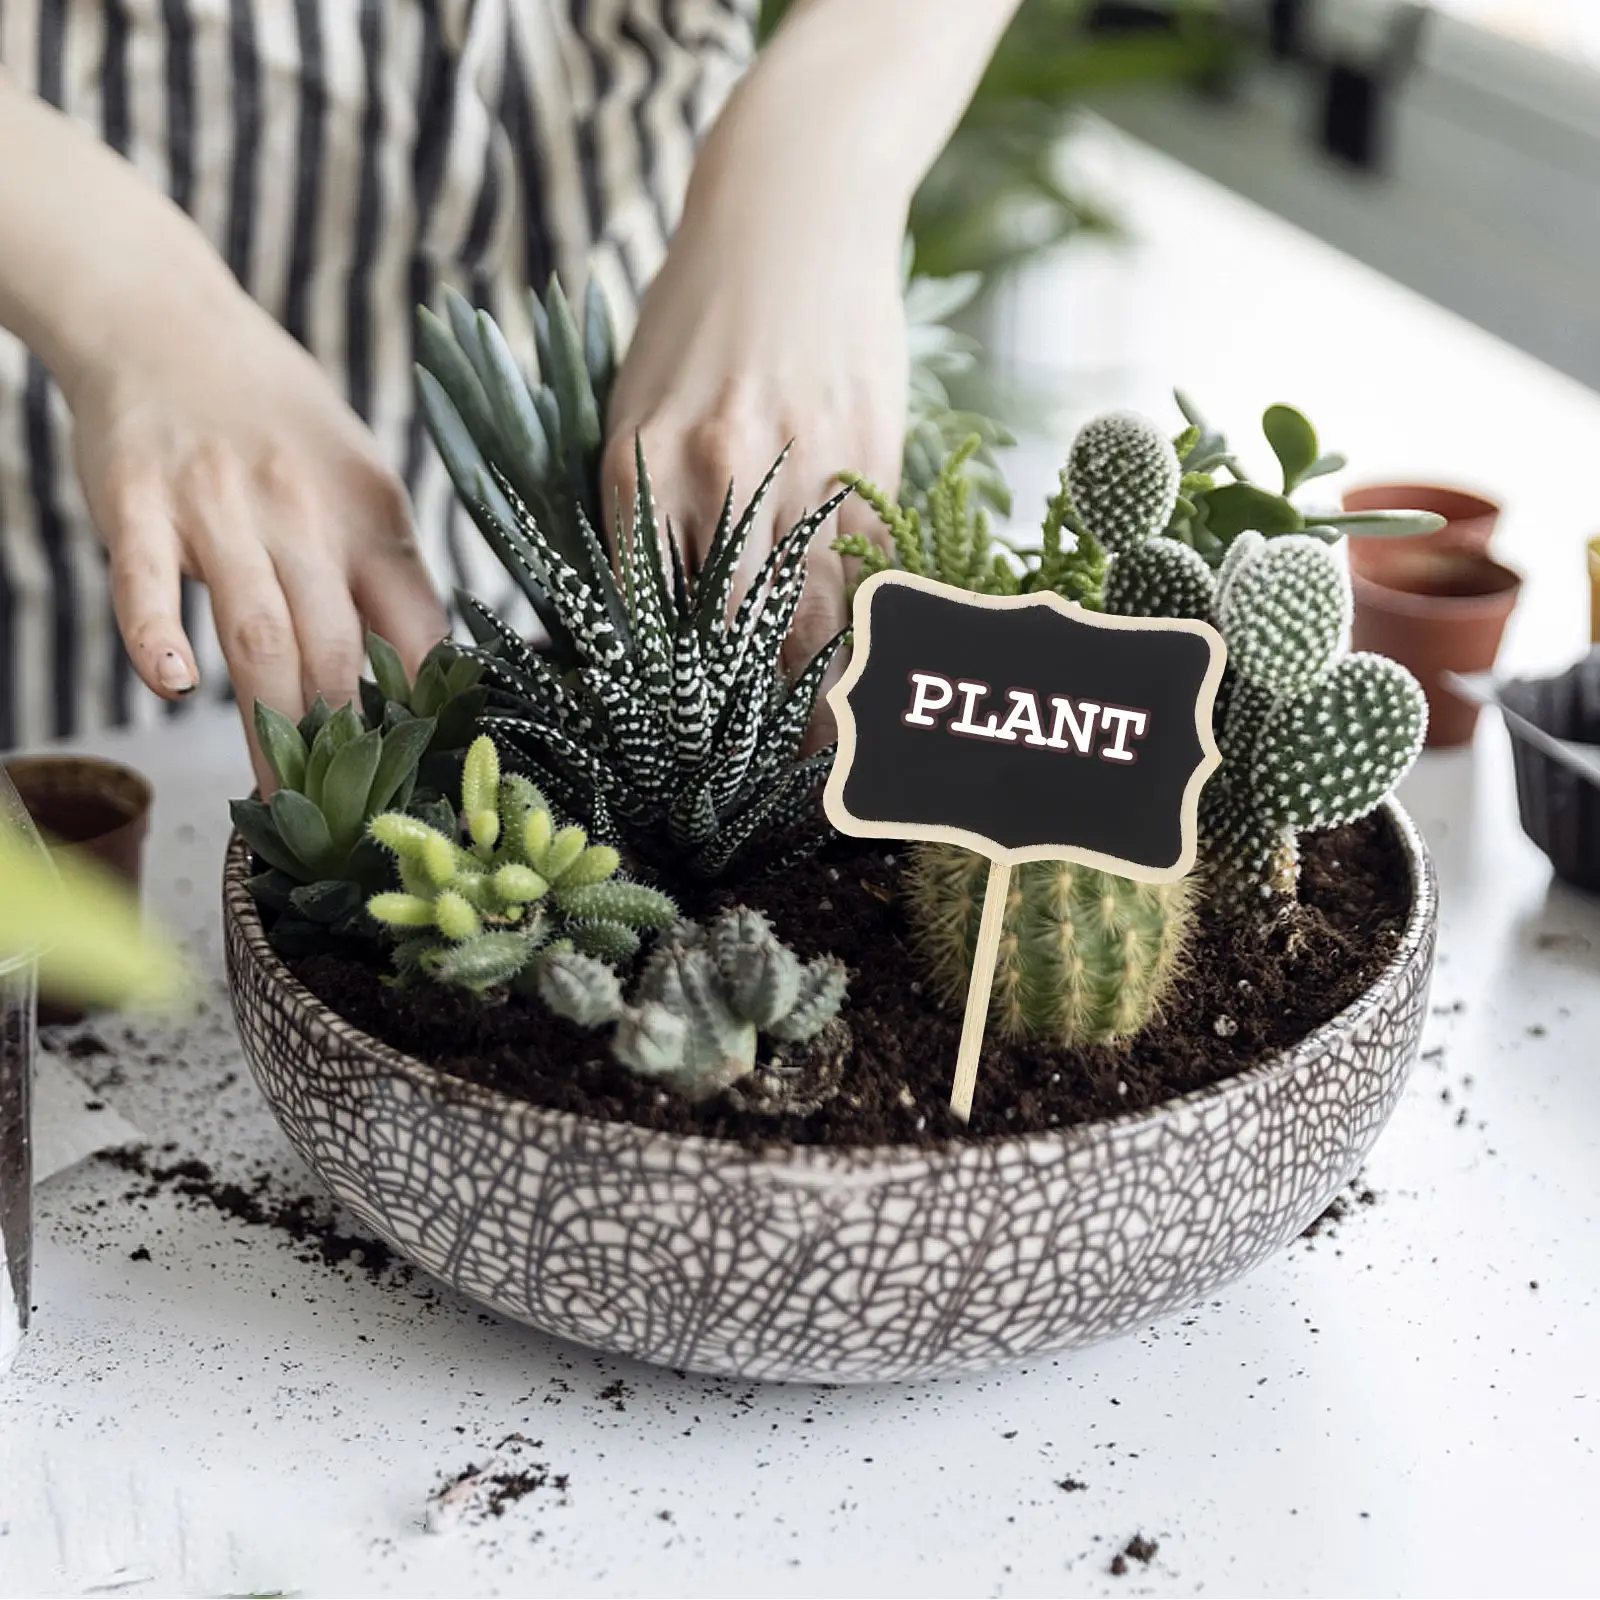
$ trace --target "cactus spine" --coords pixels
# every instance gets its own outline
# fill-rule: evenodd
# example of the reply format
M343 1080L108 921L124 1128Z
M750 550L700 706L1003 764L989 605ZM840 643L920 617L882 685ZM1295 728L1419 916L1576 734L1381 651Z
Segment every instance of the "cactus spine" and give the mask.
M1191 883L1146 884L1070 862L1028 862L1012 872L991 999L991 1027L1004 1040L1037 1039L1068 1046L1114 1042L1134 1035L1152 1020L1180 965L1191 920ZM919 952L944 1000L959 1007L969 983L989 864L985 858L950 845L918 845L909 872L909 909Z

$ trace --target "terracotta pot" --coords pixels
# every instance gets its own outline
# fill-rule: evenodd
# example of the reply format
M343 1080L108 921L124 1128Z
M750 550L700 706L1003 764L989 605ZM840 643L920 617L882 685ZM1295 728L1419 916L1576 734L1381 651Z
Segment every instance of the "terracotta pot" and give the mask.
M23 803L52 852L69 851L94 859L140 890L143 847L148 828L152 792L148 781L132 769L93 757L69 754L11 758L4 767ZM44 1002L39 1009L40 1023L57 1024L81 1020L84 1012Z
M1429 703L1428 745L1441 748L1468 743L1476 726L1479 708L1445 688L1439 678L1445 670L1466 674L1492 667L1508 620L1516 604L1522 581L1517 573L1477 552L1423 549L1386 552L1378 573L1364 571L1365 557L1352 550L1351 561L1355 608L1352 647L1390 657L1408 668L1421 683Z
M1432 512L1445 518L1445 526L1434 533L1403 538L1349 537L1352 565L1376 577L1390 556L1418 550L1463 550L1482 554L1487 553L1503 508L1495 501L1466 489L1444 485L1414 484L1373 484L1346 490L1342 501L1345 511L1412 510Z
M1533 746L1508 722L1516 774L1519 812L1524 831L1547 856L1559 878L1582 888L1600 893L1600 789ZM1600 650L1599 646L1568 670L1552 678L1514 681L1503 686L1498 695L1507 706L1553 737L1600 748Z
M974 1371L1119 1335L1200 1300L1298 1237L1360 1165L1402 1095L1425 1021L1436 931L1436 884L1416 827L1392 802L1381 813L1410 881L1410 907L1396 952L1364 995L1289 1050L1230 1079L1142 1112L1054 1132L914 1148L749 1147L553 1111L452 1077L361 1032L304 989L270 948L248 887L250 851L235 837L224 870L224 935L230 990L243 1047L255 1077L294 1147L339 1199L404 1256L472 1298L557 1336L660 1364L751 1379L866 1383Z

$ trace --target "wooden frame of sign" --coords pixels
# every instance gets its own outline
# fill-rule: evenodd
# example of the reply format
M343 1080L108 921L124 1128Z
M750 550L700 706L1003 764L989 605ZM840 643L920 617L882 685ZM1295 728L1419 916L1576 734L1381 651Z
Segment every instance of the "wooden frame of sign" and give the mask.
M838 723L838 753L824 792L824 811L838 831L860 837L946 843L982 854L990 860L951 1098L954 1114L969 1119L1013 866L1037 860L1066 860L1142 881L1171 883L1196 865L1200 790L1221 761L1211 722L1227 652L1219 633L1203 621L1113 616L1089 611L1050 593L1004 596L977 595L915 575L889 570L865 580L855 595L852 663L827 697Z

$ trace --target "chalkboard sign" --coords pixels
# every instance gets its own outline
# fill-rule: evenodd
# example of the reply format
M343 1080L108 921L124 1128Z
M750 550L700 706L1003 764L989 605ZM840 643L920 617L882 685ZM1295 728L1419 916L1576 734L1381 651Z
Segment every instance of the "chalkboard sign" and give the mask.
M1217 632L1202 622L1114 617L1088 612L1053 595L978 596L914 575L887 571L864 581L855 595L853 663L827 698L839 725L838 753L824 796L826 814L839 831L859 836L955 843L991 859L952 1090L951 1110L969 1120L1012 867L1031 860L1063 859L1154 883L1182 878L1196 862L1199 792L1220 760L1210 724L1226 651Z
M856 835L954 842L1009 865L1036 859L1070 859L1148 882L1183 877L1194 866L1199 792L1218 761L1210 715L1225 660L1221 638L1203 622L1106 616L1073 606L1052 594L982 597L892 571L866 580L856 595L853 664L828 699L839 722L839 754L824 798L828 816L839 830Z

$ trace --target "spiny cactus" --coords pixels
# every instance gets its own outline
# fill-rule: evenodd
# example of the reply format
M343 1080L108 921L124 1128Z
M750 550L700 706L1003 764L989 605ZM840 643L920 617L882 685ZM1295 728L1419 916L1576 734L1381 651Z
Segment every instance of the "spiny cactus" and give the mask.
M1154 1017L1178 970L1191 924L1191 881L1168 884L1140 883L1080 865L1045 860L1018 866L1011 876L990 1003L991 1026L1002 1039L1035 1039L1068 1046L1113 1042L1136 1034ZM986 859L951 846L926 844L915 847L908 875L908 910L919 955L946 1003L960 1007L969 986L989 867Z
M610 1047L617 1060L639 1075L656 1080L692 1101L706 1101L756 1072L758 1039L763 1036L780 1045L804 1045L816 1039L837 1016L846 990L845 968L837 959L823 956L805 964L778 939L766 917L751 908L737 907L720 913L708 926L683 921L663 936L647 957L630 999L624 1000L613 973L577 952L552 954L537 970L537 992L552 1011L586 1028L615 1024Z
M591 844L581 827L558 827L544 798L526 778L502 774L494 742L481 735L468 750L462 778L462 808L459 819L440 806L431 819L391 812L372 819L369 836L394 856L402 889L375 893L367 903L368 914L398 939L393 958L401 979L420 975L481 994L517 981L551 941L612 963L629 960L639 949L641 931L658 931L674 922L678 910L669 897L647 886L618 879L619 857L613 847Z
M1351 822L1371 811L1395 786L1421 749L1426 723L1426 699L1405 669L1379 656L1347 654L1351 609L1350 581L1331 526L1292 531L1283 520L1264 531L1227 523L1214 574L1201 550L1156 532L1115 551L1104 588L1107 611L1130 616L1209 618L1224 636L1229 661L1218 703L1217 738L1223 761L1202 792L1202 854L1214 900L1241 911L1296 893L1299 832ZM1343 462L1315 456L1315 436L1299 414L1278 406L1267 412L1267 431L1283 461L1287 488ZM1170 465L1141 444L1112 472L1139 504L1154 505L1171 485ZM1384 523L1389 532L1437 525L1437 520L1397 512ZM1220 448L1187 436L1179 441L1190 452ZM1241 516L1246 496L1225 501Z

